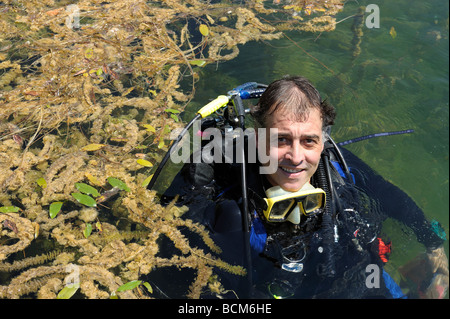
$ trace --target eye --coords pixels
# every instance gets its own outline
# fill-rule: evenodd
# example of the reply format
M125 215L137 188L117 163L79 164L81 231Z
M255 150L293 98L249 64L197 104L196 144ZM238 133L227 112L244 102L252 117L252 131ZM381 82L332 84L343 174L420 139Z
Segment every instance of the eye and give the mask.
M313 147L317 145L319 143L318 139L314 138L304 138L302 141L305 146L308 147Z
M278 143L278 145L285 145L289 143L289 142L288 138L284 137L278 137L277 141Z

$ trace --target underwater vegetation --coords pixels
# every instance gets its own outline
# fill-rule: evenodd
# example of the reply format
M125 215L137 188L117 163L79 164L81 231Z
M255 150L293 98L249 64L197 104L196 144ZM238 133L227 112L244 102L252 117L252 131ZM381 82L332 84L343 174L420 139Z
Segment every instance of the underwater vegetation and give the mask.
M333 15L344 5L337 1L296 1L280 2L246 1L244 5L228 1L171 0L155 1L126 0L106 1L7 0L0 2L0 298L69 298L76 293L79 298L152 298L151 285L138 279L158 268L173 267L194 269L196 273L184 297L199 298L206 289L218 294L224 291L214 273L216 267L240 276L247 272L242 267L228 264L220 260L220 248L216 246L203 226L181 217L187 208L174 205L160 206L156 192L145 190L154 166L168 150L170 131L182 126L180 114L195 94L195 85L203 65L232 59L239 54L238 46L249 41L273 40L282 37L282 30L331 31L335 22ZM171 258L161 257L159 241L163 235L173 243L176 252ZM206 248L198 248L189 241L186 232L199 237Z

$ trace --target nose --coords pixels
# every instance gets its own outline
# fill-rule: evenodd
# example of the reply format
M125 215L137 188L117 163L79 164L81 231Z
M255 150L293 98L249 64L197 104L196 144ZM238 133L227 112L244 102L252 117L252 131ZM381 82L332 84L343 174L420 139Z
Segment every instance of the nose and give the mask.
M298 166L303 162L305 158L305 154L304 150L301 146L300 143L295 142L291 144L291 146L285 156L285 158L291 162L292 166Z

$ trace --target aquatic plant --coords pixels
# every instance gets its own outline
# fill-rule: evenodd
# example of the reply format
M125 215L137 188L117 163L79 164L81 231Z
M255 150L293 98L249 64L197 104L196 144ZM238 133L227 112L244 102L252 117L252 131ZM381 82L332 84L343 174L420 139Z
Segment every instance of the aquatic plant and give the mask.
M137 286L132 289L117 289L157 268L168 267L193 268L196 272L186 297L199 298L208 287L215 293L224 292L214 274L215 267L243 276L247 271L240 266L230 265L220 260L220 250L210 238L205 227L181 216L187 209L174 203L161 207L155 192L144 189L153 166L167 150L171 130L182 126L182 112L194 95L200 67L234 58L239 54L238 46L249 41L272 40L282 36L282 30L298 29L312 31L329 31L333 29L333 15L343 7L339 1L293 1L292 7L276 2L248 1L246 6L231 2L212 3L199 0L167 0L159 1L121 0L113 1L95 0L65 1L7 0L0 3L0 192L0 298L19 298L24 297L55 298L75 275L80 285L59 295L69 297L75 293L85 298L139 298L152 296L150 292L141 295ZM158 240L165 235L175 246L173 257L161 258ZM195 247L185 232L199 237L204 247Z
M359 7L358 9L358 13L354 16L353 21L353 23L351 29L353 33L353 38L351 43L352 45L352 54L354 58L358 57L360 55L361 51L360 45L362 41L363 31L364 20L364 16L365 8L363 7Z

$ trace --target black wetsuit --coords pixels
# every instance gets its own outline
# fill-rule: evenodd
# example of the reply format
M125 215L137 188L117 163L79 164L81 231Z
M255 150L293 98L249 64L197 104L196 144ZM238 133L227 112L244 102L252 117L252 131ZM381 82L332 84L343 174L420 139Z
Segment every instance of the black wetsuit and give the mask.
M442 244L442 240L432 230L421 209L401 190L384 179L349 151L340 149L351 172L350 176L343 173L335 152L330 148L329 176L331 176L334 200L328 212L308 217L303 216L299 226L288 223L266 223L258 212L258 202L253 194L264 197L264 190L270 187L265 177L259 174L259 164L247 164L247 179L249 194L249 223L253 226L249 236L251 243L252 287L248 288L249 282L241 277L218 271L223 285L227 289L243 292L244 297L271 298L277 296L299 298L401 298L401 292L394 292L386 287L385 279L390 280L382 268L386 257L379 247L385 244L379 237L382 221L388 217L393 217L411 228L415 233L419 241L429 248L435 248ZM200 163L196 164L186 164L161 199L169 201L176 195L180 195L179 202L190 207L186 217L207 226L214 241L224 251L218 257L229 263L248 266L244 241L249 239L243 231L241 212L241 193L240 164L215 163L211 164ZM310 183L318 187L320 177L317 172ZM289 268L291 260L295 260L294 270ZM380 270L378 274L372 273L373 269Z

